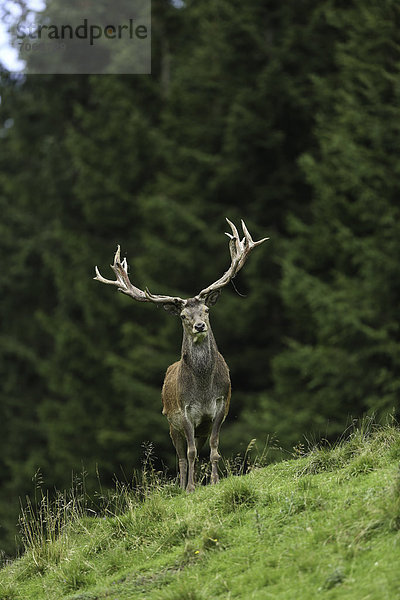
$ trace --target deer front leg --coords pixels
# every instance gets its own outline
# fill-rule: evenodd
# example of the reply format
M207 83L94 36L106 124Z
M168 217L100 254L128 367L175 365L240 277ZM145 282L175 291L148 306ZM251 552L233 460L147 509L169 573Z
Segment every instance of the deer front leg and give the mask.
M171 424L170 429L170 435L177 454L179 464L179 468L180 484L181 489L185 489L186 485L187 471L186 444L185 438L178 430L174 429Z
M224 403L223 403L213 422L212 426L212 430L210 436L210 460L212 469L211 476L211 484L215 484L219 482L218 467L218 463L221 458L218 451L219 441L219 437L220 429L225 417L225 407Z
M184 430L186 438L187 444L188 473L188 479L186 489L187 493L193 492L195 489L194 470L195 462L197 455L194 433L194 425L188 420L190 419L185 418L184 423Z

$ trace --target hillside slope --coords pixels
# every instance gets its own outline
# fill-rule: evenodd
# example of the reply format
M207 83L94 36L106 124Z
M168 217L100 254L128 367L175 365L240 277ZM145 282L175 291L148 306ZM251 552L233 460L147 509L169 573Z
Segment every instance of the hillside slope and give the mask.
M102 518L72 515L46 536L37 532L24 556L0 570L0 600L129 600L133 599L198 600L220 598L311 600L315 598L366 599L392 600L400 597L400 431L394 427L384 427L369 432L355 431L347 441L330 448L314 449L306 456L254 470L244 477L230 477L213 487L201 487L189 497L170 485L154 488L142 502L132 499L123 514Z

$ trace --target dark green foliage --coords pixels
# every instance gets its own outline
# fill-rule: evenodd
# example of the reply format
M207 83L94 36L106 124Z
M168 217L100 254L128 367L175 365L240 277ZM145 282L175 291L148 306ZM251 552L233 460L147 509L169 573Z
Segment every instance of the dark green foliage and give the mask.
M313 191L311 209L299 219L290 216L289 223L293 237L287 245L283 264L282 293L292 327L287 349L273 359L273 369L277 398L286 403L290 412L295 414L296 431L310 426L310 415L316 430L323 430L328 422L327 433L331 435L341 431L344 413L360 414L369 410L383 416L397 410L400 381L398 304L399 300L400 216L398 198L399 168L398 164L400 101L398 82L400 39L399 33L400 11L396 2L386 2L379 5L356 2L344 9L328 3L325 10L326 20L337 30L338 40L335 49L335 72L313 78L315 95L320 100L315 122L316 147L301 156L299 163Z

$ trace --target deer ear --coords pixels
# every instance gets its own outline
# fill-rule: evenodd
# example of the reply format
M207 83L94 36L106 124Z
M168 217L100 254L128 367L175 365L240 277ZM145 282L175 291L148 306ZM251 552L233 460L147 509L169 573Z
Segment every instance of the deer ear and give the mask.
M169 313L174 315L179 316L181 312L182 308L179 304L171 303L169 304L163 304L163 308Z
M217 301L221 292L221 290L217 290L209 293L205 299L205 304L210 307L211 306L213 306Z

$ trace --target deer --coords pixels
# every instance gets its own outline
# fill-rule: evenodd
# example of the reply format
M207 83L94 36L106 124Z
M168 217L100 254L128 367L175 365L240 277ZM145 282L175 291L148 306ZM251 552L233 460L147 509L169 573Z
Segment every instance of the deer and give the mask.
M119 245L111 267L116 277L115 281L103 278L96 265L94 279L102 283L117 287L119 291L140 302L150 302L163 307L167 311L181 318L183 329L183 336L180 360L169 366L166 372L162 389L162 413L168 419L171 439L176 451L178 461L180 487L189 493L195 491L195 462L199 452L209 438L211 471L211 484L218 484L219 441L220 429L228 413L231 395L231 382L228 366L219 351L210 325L209 310L217 301L223 287L233 280L245 263L251 251L269 238L264 238L258 241L253 240L243 220L241 222L244 238L240 238L237 227L227 218L232 233L225 233L229 238L229 246L231 263L227 271L216 281L191 298L184 299L180 297L152 294L147 287L143 291L131 283L128 273L128 265L126 257L121 262Z

